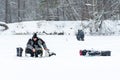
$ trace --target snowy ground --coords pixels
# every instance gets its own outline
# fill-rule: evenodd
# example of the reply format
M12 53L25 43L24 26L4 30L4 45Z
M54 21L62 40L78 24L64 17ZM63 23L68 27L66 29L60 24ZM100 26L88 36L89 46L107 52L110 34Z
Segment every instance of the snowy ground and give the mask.
M77 41L75 37L76 36L47 36L45 35L41 36L39 35L46 43L49 49L52 51L57 53L57 55L50 58L35 58L27 57L29 58L23 57L22 58L16 57L16 47L22 46L21 47L25 48L27 40L31 37L33 36L31 35L17 35L19 36L13 35L0 35L0 76L0 80L120 80L119 74L120 74L120 49L119 50L120 43L119 45L120 40L120 36L87 36L85 37L85 41ZM96 50L111 50L112 52L110 57L87 57L79 56L79 50L82 49L92 49L92 48Z
M3 31L3 28L4 27L0 26L0 36L2 33L3 35L6 34L32 34L34 32L39 32L39 34L43 34L47 33L48 34L53 33L51 34L56 33L64 33L66 35L70 34L71 35L75 35L76 32L77 34L78 29L82 29L85 33L87 35L91 35L90 32L91 29L89 29L93 26L92 22L93 23L90 19L90 21L27 21L23 22L13 23L6 24L7 26L8 24L9 29L3 32L4 31L1 32L2 29ZM104 20L102 23L101 27L97 33L95 32L94 31L96 31L93 27L93 32L92 34L95 35L95 34L98 35L96 34L112 35L120 35L120 20ZM4 24L6 23L2 23Z

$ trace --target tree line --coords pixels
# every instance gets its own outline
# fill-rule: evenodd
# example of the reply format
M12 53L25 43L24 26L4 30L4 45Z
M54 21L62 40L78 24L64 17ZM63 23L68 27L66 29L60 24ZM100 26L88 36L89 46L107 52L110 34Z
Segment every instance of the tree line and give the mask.
M7 22L5 23L19 22L23 21L38 20L59 21L69 21L86 20L93 20L97 21L106 20L120 20L120 0L0 0L0 21Z

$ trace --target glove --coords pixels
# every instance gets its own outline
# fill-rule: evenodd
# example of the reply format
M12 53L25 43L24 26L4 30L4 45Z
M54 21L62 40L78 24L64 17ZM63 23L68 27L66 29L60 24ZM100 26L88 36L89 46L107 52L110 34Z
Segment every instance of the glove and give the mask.
M35 52L36 51L33 47L32 51Z
M49 49L46 48L45 51L49 53Z
M45 57L49 57L49 49L45 49Z

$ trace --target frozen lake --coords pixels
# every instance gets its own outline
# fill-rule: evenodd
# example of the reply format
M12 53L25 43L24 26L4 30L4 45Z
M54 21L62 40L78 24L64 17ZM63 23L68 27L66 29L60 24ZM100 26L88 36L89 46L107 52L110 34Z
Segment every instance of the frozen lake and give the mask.
M75 37L76 36L58 36L38 35L41 38L46 42L47 46L50 50L52 52L54 52L58 55L48 58L37 58L25 57L19 58L21 57L16 57L16 47L21 47L25 48L27 43L28 39L32 37L32 35L0 35L0 76L1 74L0 80L120 80L119 73L120 75L120 48L119 50L120 44L120 36L85 36L85 41L77 41ZM111 56L107 57L98 56L94 57L88 57L80 56L79 54L79 50L81 49L85 49L104 50L110 50L111 52ZM23 51L23 55L24 57L24 53Z

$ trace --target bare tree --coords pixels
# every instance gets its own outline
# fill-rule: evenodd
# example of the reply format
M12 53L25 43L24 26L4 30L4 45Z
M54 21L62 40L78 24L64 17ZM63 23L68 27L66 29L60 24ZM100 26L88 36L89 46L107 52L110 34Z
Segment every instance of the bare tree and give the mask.
M8 23L8 0L5 0L5 22Z
M18 0L18 21L19 23L21 21L21 17L20 14L21 16L20 11L20 0Z
M4 21L1 17L2 22L3 21L7 22L7 23L12 22L30 20L94 20L96 25L96 22L98 22L102 20L119 20L120 18L120 0L4 0L4 2L5 4L2 4L3 2L2 0L0 0L2 2L0 6L0 9L2 9L4 10L0 10L0 15L5 15Z

